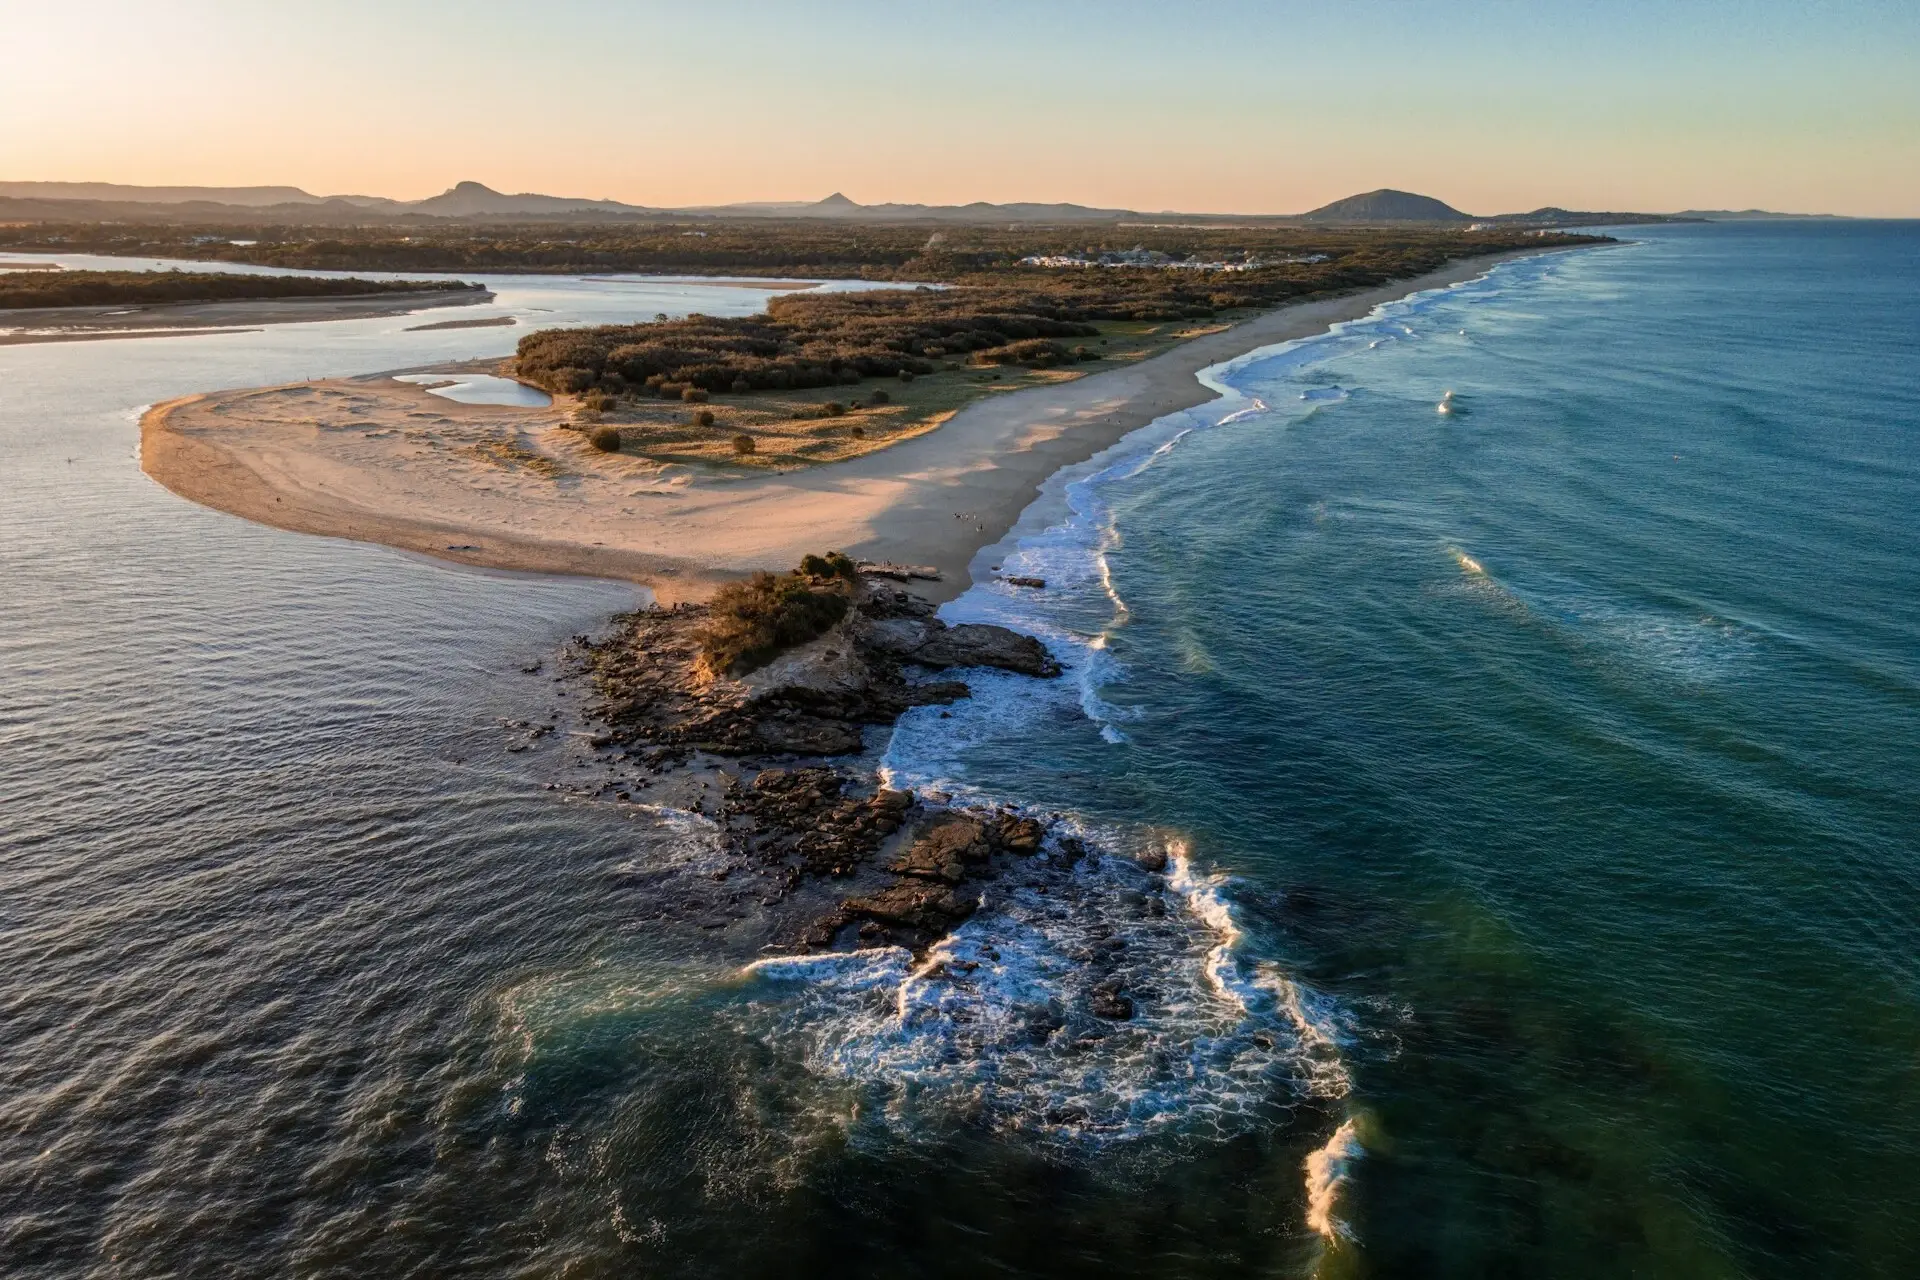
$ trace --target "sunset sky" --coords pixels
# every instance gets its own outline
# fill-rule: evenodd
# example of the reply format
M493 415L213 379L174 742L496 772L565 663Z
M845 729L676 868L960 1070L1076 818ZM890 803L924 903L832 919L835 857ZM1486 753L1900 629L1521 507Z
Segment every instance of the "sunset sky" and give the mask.
M1065 200L1145 209L1288 213L1381 185L1421 191L1478 214L1543 206L1648 210L1731 206L1920 217L1920 3L1421 3L1158 3L653 3L390 0L151 0L59 5L0 0L10 54L0 85L0 179L219 185L289 183L315 192L421 197L470 178L498 188L671 205L847 194L858 201Z

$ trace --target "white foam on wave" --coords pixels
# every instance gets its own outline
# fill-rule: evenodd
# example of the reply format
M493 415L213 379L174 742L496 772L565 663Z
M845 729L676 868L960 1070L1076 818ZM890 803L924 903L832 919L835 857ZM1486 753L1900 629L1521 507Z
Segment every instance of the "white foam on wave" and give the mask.
M1071 833L1095 848L1094 856L1050 878L1018 875L988 887L981 909L919 963L898 947L752 965L741 1014L772 1049L800 1054L810 1074L857 1091L871 1103L836 1113L881 1118L889 1132L909 1136L934 1112L1076 1149L1164 1133L1219 1135L1264 1122L1303 1097L1343 1098L1351 1085L1340 1051L1349 1038L1349 1018L1337 1004L1251 951L1232 906L1232 880L1197 867L1184 844L1167 844L1167 873L1150 874L1129 856L1151 842L1141 830L1094 829L1073 815L1056 815L1051 859L1060 858L1059 837ZM1236 375L1281 378L1400 335L1407 321L1462 293L1497 293L1487 277L1386 304L1323 335L1249 352L1198 375L1228 401L1170 415L1128 436L1094 461L1056 477L1045 490L1065 511L1056 521L1026 533L999 559L1006 575L1047 579L1044 593L984 581L941 609L947 621L994 622L1041 637L1065 668L1061 682L1039 682L1003 673L970 673L973 696L946 709L914 708L898 721L881 763L889 785L949 793L958 804L984 807L1015 802L968 777L968 757L1028 740L1043 722L1079 716L1121 748L1130 713L1102 695L1127 675L1112 648L1132 617L1109 563L1125 546L1108 491L1169 457L1198 431L1297 420L1322 402L1276 409L1235 389ZM1308 1163L1309 1222L1324 1235L1337 1230L1332 1207L1360 1143L1349 1122ZM1095 986L1116 975L1135 1002L1134 1017L1113 1021L1090 1012Z
M1215 425L1224 426L1254 418L1269 411L1269 406L1257 397L1252 397L1250 406L1246 408L1228 414L1220 419Z
M909 1138L934 1118L963 1120L1055 1145L1083 1149L1160 1134L1217 1138L1276 1118L1301 1097L1344 1094L1347 1080L1338 1058L1339 1027L1321 1013L1326 1006L1269 965L1241 954L1242 937L1217 881L1185 871L1161 878L1126 858L1094 853L1067 875L993 890L982 909L918 963L900 947L757 962L744 1010L772 1048L799 1048L811 1072L867 1091L867 1114ZM1117 1021L1092 1012L1100 985L1114 980L1134 1003L1133 1017Z
M1350 1179L1351 1165L1364 1153L1353 1118L1348 1118L1338 1127L1325 1144L1308 1155L1305 1161L1307 1202L1306 1225L1328 1240L1351 1237L1350 1228L1333 1213L1338 1199Z

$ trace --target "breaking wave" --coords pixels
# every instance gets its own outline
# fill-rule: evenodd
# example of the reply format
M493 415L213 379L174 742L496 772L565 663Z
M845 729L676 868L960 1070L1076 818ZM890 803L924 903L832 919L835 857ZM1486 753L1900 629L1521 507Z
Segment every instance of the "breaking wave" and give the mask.
M1338 1197L1349 1181L1351 1165L1363 1154L1354 1119L1348 1118L1335 1131L1325 1145L1309 1154L1305 1162L1307 1197L1306 1224L1327 1240L1350 1236L1350 1229L1334 1215Z
M891 1128L910 1135L929 1121L960 1120L1062 1146L1088 1147L1164 1133L1215 1138L1279 1118L1303 1097L1341 1097L1348 1084L1337 1050L1343 1034L1333 1005L1245 950L1219 878L1197 874L1178 845L1146 849L1144 860L1094 849L1081 856L1072 836L1035 860L1032 869L990 887L980 911L918 962L901 947L764 960L749 967L757 987L745 1004L771 1045L797 1046L815 1074L866 1087Z
M1235 916L1232 878L1198 865L1183 841L1147 831L1107 827L1072 813L1054 815L1048 850L987 887L978 912L920 961L899 947L760 961L750 967L742 1016L771 1049L799 1055L810 1074L863 1092L866 1116L909 1140L940 1116L1053 1146L1084 1149L1164 1134L1203 1140L1278 1122L1305 1099L1340 1100L1350 1088L1342 1050L1356 1030L1345 1010L1258 954ZM1049 483L1043 499L1058 515L1022 534L996 567L1005 575L1045 579L1043 593L985 580L941 609L949 622L993 622L1041 637L1064 667L1064 679L1044 685L1003 673L969 674L973 697L946 708L914 708L898 721L880 764L887 783L966 806L1024 805L1024 799L975 780L968 763L976 751L1031 740L1039 729L1081 719L1115 750L1130 750L1127 709L1106 696L1127 674L1112 645L1131 617L1108 562L1125 544L1108 492L1163 460L1200 432L1280 427L1342 404L1354 389L1306 378L1322 362L1411 332L1410 320L1464 291L1493 290L1483 279L1397 301L1320 336L1253 351L1198 375L1224 399L1160 419ZM1308 1224L1323 1235L1336 1234L1335 1202L1361 1147L1350 1120L1307 1160ZM1299 379L1300 399L1271 406L1235 389L1239 376ZM1462 571L1476 576L1480 567L1459 552Z

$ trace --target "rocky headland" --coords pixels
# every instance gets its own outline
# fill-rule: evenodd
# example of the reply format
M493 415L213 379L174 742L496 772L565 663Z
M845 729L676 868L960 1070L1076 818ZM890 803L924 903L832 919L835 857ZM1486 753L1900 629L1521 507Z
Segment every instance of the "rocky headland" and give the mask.
M978 811L953 806L948 796L889 789L864 752L909 707L946 704L969 696L966 671L995 668L1046 681L1062 670L1039 640L995 625L944 623L926 600L874 574L857 572L836 556L843 571L825 576L789 575L845 601L843 615L819 633L731 670L715 668L716 606L683 604L622 615L601 638L576 637L572 651L592 689L592 747L638 777L617 795L630 802L665 804L708 818L725 850L724 862L707 876L721 882L751 876L766 938L762 951L791 953L895 945L923 954L977 910L989 885L1069 869L1088 852L1073 837L1052 832L1040 818L1006 809ZM1131 1008L1116 987L1105 1004L1114 1017Z

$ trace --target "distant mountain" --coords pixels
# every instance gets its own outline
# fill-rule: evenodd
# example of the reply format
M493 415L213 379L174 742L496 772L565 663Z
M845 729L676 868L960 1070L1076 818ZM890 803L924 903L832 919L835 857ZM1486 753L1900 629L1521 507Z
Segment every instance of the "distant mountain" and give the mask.
M1391 189L1380 189L1335 201L1302 215L1304 221L1328 223L1431 222L1471 222L1471 217L1435 198Z
M319 203L322 199L296 187L284 186L223 187L179 186L156 187L94 182L0 182L0 197L42 200L87 200L123 203L179 203L199 201L244 207L255 207L294 203Z
M444 217L544 215L590 213L650 213L656 210L609 200L591 200L526 193L509 195L498 192L478 182L462 181L441 195L397 206L408 212Z
M818 201L770 201L678 208L643 206L614 200L559 197L536 193L505 194L476 181L463 181L439 195L411 202L361 195L319 197L296 187L143 187L101 183L0 182L0 219L35 221L134 221L207 224L256 223L338 225L413 218L485 220L620 220L653 218L780 219L893 222L1071 224L1174 219L1199 226L1262 223L1449 225L1476 220L1435 198L1388 188L1352 196L1298 216L1149 213L1068 203L860 204L838 191ZM1786 215L1689 212L1681 215L1573 212L1556 207L1477 220L1507 226L1547 227Z
M1690 215L1669 215L1614 211L1578 211L1555 207L1545 207L1528 212L1499 215L1483 221L1505 227L1526 227L1542 229L1556 229L1578 227L1635 225L1698 221L1704 220Z
M1738 211L1724 210L1688 210L1672 216L1677 218L1713 221L1750 221L1773 220L1829 219L1843 218L1847 216L1823 213L1816 214L1785 213L1751 209Z
M354 224L384 217L382 211L341 199L247 206L200 200L165 202L19 198L0 195L0 221L55 222L123 222L161 224Z
M965 205L930 205L914 203L884 203L864 206L838 192L815 202L752 202L674 210L679 213L694 213L722 217L821 218L876 221L1027 222L1068 222L1107 221L1144 216L1131 210L1095 208L1068 203L1029 203L995 204L980 201Z

